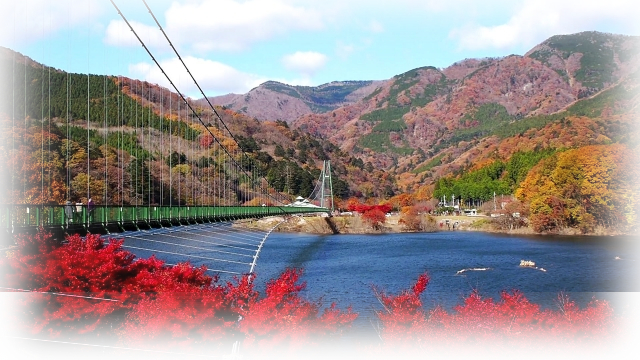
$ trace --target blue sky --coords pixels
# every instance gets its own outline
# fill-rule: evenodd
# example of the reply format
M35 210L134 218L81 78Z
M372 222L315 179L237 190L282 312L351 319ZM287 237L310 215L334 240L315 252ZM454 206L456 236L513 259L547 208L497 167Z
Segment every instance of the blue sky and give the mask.
M382 80L420 66L446 67L465 58L497 57L512 54L522 55L532 47L553 35L591 30L640 36L639 12L635 0L582 1L554 0L445 0L305 0L147 0L148 4L208 96L245 92L269 79L297 85L318 85L336 80ZM20 52L38 61L66 71L96 74L123 75L168 86L167 81L128 29L109 0L21 0L4 4L0 16L0 45ZM161 34L141 0L113 0L182 92L196 98L201 97Z

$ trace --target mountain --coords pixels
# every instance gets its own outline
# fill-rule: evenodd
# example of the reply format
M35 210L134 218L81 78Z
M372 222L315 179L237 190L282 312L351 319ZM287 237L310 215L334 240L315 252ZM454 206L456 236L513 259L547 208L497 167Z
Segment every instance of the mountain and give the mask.
M638 145L637 122L640 98L638 69L640 42L638 37L587 32L551 37L522 56L512 55L501 58L465 59L443 69L427 66L408 71L385 81L335 82L316 87L298 87L268 81L240 98L244 101L261 101L268 105L251 107L252 111L265 109L261 116L233 110L229 102L217 108L231 134L216 121L213 113L202 100L188 100L205 122L205 127L178 100L177 94L153 84L133 79L68 73L47 67L7 49L0 49L2 69L15 69L16 82L5 82L1 85L3 121L22 113L31 121L16 122L31 127L23 132L35 134L48 128L37 122L44 115L49 115L62 132L70 134L79 149L91 146L90 153L98 168L113 156L104 143L127 141L129 154L118 154L120 168L126 162L130 180L136 171L150 175L159 189L174 170L191 179L185 183L198 188L198 174L208 168L206 128L218 135L222 143L231 143L232 134L269 180L280 190L304 195L315 179L323 160L331 159L335 187L341 197L388 198L401 193L412 193L428 200L440 179L468 173L497 160L508 162L515 153L621 143L635 150ZM154 192L153 199L135 199L123 191L124 201L157 201L167 190ZM73 177L81 175L85 162L79 161L69 174ZM296 104L297 113L276 112L279 102L281 110ZM97 130L105 120L109 127L103 138ZM11 94L32 93L26 108L21 102L26 97ZM92 171L91 176L99 181L104 171ZM43 87L51 87L51 99L44 97ZM87 132L86 113L91 113L91 130ZM172 139L173 149L158 146ZM117 164L109 164L106 172L117 171ZM87 101L87 80L92 101ZM188 203L193 200L183 198L175 202ZM140 126L150 128L142 132L135 130ZM511 191L515 191L516 182L511 182ZM190 165L176 170L174 165ZM4 103L14 97L15 104ZM68 156L60 151L59 159ZM105 108L110 116L102 115Z
M251 90L246 94L231 94L209 98L212 104L219 105L261 120L281 120L290 122L305 114L314 113L322 113L357 102L375 90L380 82L376 81L336 81L315 87L303 86L293 86L274 81L268 81Z
M276 190L294 197L298 195L309 196L319 176L323 160L331 160L334 194L342 198L350 197L352 184L359 184L367 175L347 172L348 164L357 160L329 142L291 128L286 121L262 121L227 108L215 107L224 125L207 105L191 99L186 100L196 113L191 112L177 94L156 84L120 76L76 74L48 67L9 49L0 46L0 77L8 81L0 82L0 168L16 170L2 173L0 184L25 183L11 194L10 187L0 186L0 200L6 203L63 203L68 197L86 202L87 183L94 194L103 194L108 187L108 199L94 195L95 203L142 204L194 204L204 198L211 198L222 195L202 175L230 171L225 179L228 188L239 199L252 198L233 177L238 172L229 170L230 161L226 160L218 144L223 144L234 154L236 162L252 162L258 176L266 177ZM378 183L391 192L393 181L381 168L369 173L386 179ZM42 193L42 186L45 182L52 191ZM331 89L325 88L325 96L330 97ZM214 142L209 132L214 133L218 141ZM43 139L47 139L47 146L43 148ZM239 146L245 153L236 151Z
M292 123L293 127L329 140L346 152L352 153L365 162L372 162L375 167L389 169L398 179L405 177L408 186L431 180L460 169L487 156L484 148L507 137L521 134L530 129L540 129L552 122L562 120L557 114L601 117L602 103L591 115L577 110L592 99L606 102L609 109L629 110L637 99L637 78L640 55L640 37L586 32L576 34L554 36L533 48L523 56L512 55L501 58L469 59L458 62L444 69L425 67L414 69L381 83L376 90L358 102L321 114L305 114ZM607 95L607 90L617 95Z

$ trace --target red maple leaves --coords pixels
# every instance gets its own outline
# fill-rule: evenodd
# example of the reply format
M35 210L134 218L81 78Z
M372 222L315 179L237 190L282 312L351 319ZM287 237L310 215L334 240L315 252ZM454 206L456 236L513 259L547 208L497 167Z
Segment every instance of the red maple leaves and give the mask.
M347 210L359 213L361 213L363 218L374 228L378 228L385 223L386 218L385 216L393 207L389 204L385 204L371 205L359 203L355 198L349 200L347 206Z
M607 335L611 334L614 326L613 311L607 302L594 300L585 308L581 309L563 293L559 295L560 310L541 310L539 306L528 301L519 290L503 291L498 301L488 298L483 298L477 291L473 291L463 302L455 307L451 313L440 307L427 312L423 308L420 296L429 282L429 277L422 273L411 289L402 291L399 295L387 295L376 289L376 295L384 307L384 311L378 311L377 316L381 323L380 337L389 344L464 343L481 344L485 342L517 341L527 343L536 342L542 339L546 341L605 341Z
M205 275L206 267L194 268L188 262L169 267L156 258L140 259L122 249L122 241L112 239L106 244L98 235L70 236L66 244L60 245L51 240L51 235L41 232L34 236L25 235L18 237L19 250L2 263L7 287L36 291L20 310L28 324L30 332L51 334L55 336L92 333L97 334L114 333L114 327L122 341L132 343L163 339L175 344L203 343L212 340L227 340L242 338L245 344L267 345L282 344L297 344L303 339L337 335L358 316L350 310L340 311L334 304L323 310L321 302L310 302L299 295L306 285L299 283L302 270L289 269L267 284L265 297L258 294L248 274L224 285L217 278Z
M23 316L21 322L29 332L71 338L86 335L115 338L117 342L133 344L154 340L166 345L186 345L217 343L228 344L241 339L245 348L258 349L281 347L299 349L320 340L335 339L343 335L358 315L349 309L340 311L334 303L323 309L320 301L309 301L300 295L306 284L299 281L303 270L289 269L267 283L264 296L255 290L252 278L248 275L223 284L218 278L205 275L206 267L196 268L185 262L172 267L155 258L141 259L122 249L122 241L110 240L107 244L97 235L67 237L66 245L53 241L50 235L41 231L33 236L17 237L18 250L0 262L7 287L34 290L15 312ZM559 296L560 310L542 310L517 290L502 293L499 300L484 298L475 290L450 312L441 307L425 311L420 297L431 281L427 274L421 274L411 288L390 296L375 287L374 292L383 309L375 312L380 324L378 330L384 346L402 344L413 347L436 343L447 344L460 342L478 344L485 341L520 340L527 342L543 339L589 341L605 339L614 327L613 311L606 302L594 301L582 310L564 295Z

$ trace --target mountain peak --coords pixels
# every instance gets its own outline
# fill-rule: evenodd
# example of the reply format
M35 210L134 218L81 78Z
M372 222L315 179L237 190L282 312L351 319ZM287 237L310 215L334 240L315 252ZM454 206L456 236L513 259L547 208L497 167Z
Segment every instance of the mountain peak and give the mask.
M323 113L358 101L373 92L379 82L373 81L335 81L317 86L310 86L290 85L280 82L271 80L265 82L243 95L227 95L210 98L214 104L225 106L234 110L254 117L260 120L277 120L292 121L305 114L314 113Z

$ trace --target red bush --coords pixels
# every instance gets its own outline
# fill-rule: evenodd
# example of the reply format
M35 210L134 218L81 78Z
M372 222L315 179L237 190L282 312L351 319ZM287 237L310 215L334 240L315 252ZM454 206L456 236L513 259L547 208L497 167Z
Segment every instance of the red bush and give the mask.
M213 340L225 340L243 339L244 346L254 346L261 348L272 346L302 346L308 339L339 334L342 328L349 326L357 316L349 310L345 313L336 309L334 303L320 315L321 303L304 300L298 293L304 289L304 284L297 284L301 270L288 269L277 279L269 281L264 298L254 290L253 282L249 282L249 276L243 276L234 284L230 282L223 286L211 286L198 289L194 288L187 289L183 292L163 292L154 299L145 299L136 305L127 317L124 327L127 338L134 340L162 339L182 339L194 342Z
M258 293L248 275L224 284L219 283L217 277L205 276L205 267L195 268L186 263L170 267L156 258L138 259L122 248L122 241L112 240L106 245L97 235L71 236L64 246L53 241L50 235L41 232L34 237L18 237L18 250L1 264L6 273L5 282L8 286L44 292L29 296L20 310L31 332L71 337L81 334L105 336L117 334L123 342L162 340L162 344L207 344L214 340L226 343L242 339L244 346L255 349L285 346L289 348L301 348L317 340L338 337L358 316L349 309L345 312L337 309L334 304L323 310L320 301L311 302L299 295L306 285L298 282L303 270L288 269L277 278L268 282L264 296ZM387 344L402 343L421 346L426 344L463 342L481 344L486 341L509 339L529 341L543 339L587 341L601 341L612 331L614 313L607 303L595 300L583 310L561 293L559 310L544 310L532 303L519 291L503 292L497 302L474 291L449 313L440 307L425 312L420 298L431 278L423 273L412 286L398 295L388 295L374 287L374 293L384 308L376 313L380 322L379 335ZM69 295L52 295L46 292Z
M382 291L374 287L374 294L383 306L383 311L377 311L376 314L382 324L382 332L381 337L384 339L402 339L405 341L415 341L415 336L419 336L415 331L423 327L425 316L420 297L421 293L425 290L430 280L427 274L421 274L410 290L403 290L398 296L387 295Z
M424 273L418 279L410 291L406 290L393 297L376 290L377 295L384 307L384 311L378 311L377 315L382 325L380 335L385 341L418 344L438 341L455 343L468 342L481 344L486 341L518 340L528 342L541 339L560 341L603 341L613 328L613 312L607 302L594 300L585 308L581 309L564 294L559 296L561 307L558 311L542 310L538 305L530 303L522 293L516 290L502 293L499 301L495 302L490 298L482 298L477 291L472 292L461 305L456 306L451 314L439 307L425 314L419 297L430 280Z
M378 228L385 223L386 219L385 215L393 208L390 204L386 204L372 205L362 204L354 200L349 202L347 206L347 210L350 211L361 213L364 219L368 221L373 228Z
M77 235L68 237L68 244L55 246L50 235L42 232L33 237L20 239L17 253L10 258L6 279L8 286L43 292L50 292L75 296L58 296L39 294L30 297L23 311L27 320L32 319L30 331L37 333L47 332L55 336L90 333L99 334L116 331L126 342L138 342L156 339L168 340L170 344L203 342L211 340L244 338L247 344L268 344L292 343L313 336L338 335L342 328L349 326L357 316L349 310L345 313L335 308L335 303L321 313L321 302L308 302L299 295L306 285L297 283L303 271L288 269L278 278L267 283L266 296L261 297L247 275L226 284L218 284L218 277L205 276L205 267L195 268L185 262L169 268L156 258L136 259L134 255L122 249L122 241L112 240L106 245L98 235L89 235L84 239Z

